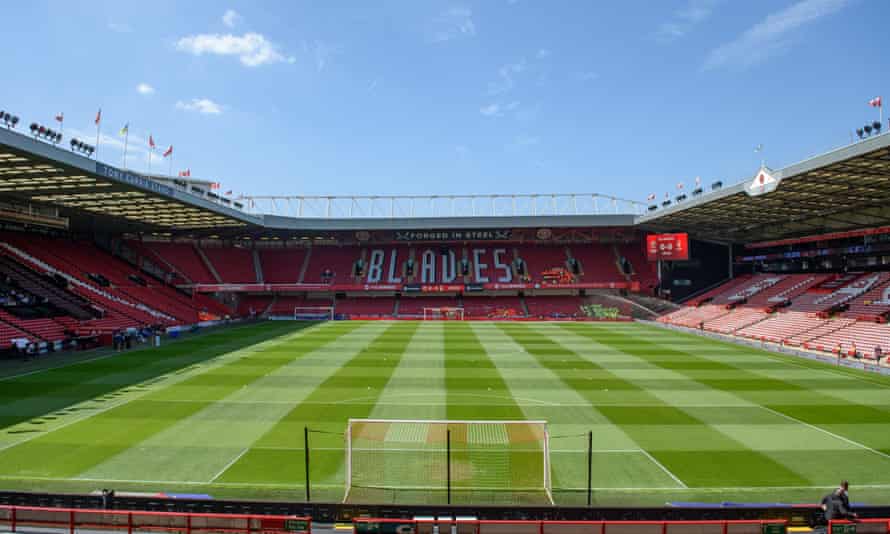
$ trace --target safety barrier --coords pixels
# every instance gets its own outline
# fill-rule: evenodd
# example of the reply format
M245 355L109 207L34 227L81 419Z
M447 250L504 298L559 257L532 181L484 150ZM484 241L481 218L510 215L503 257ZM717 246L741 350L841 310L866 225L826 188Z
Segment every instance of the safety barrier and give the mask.
M427 534L456 532L456 534L787 534L787 522L783 520L725 520L703 521L546 521L453 519L369 519L362 518L353 520L353 533L360 534Z
M307 517L272 515L158 512L119 510L32 507L26 506L0 506L0 527L7 526L12 533L19 527L37 527L45 529L67 529L69 534L75 534L78 529L125 531L129 534L136 532L178 532L187 534L214 533L253 534L311 534L311 519Z
M890 519L882 518L880 519L860 519L852 522L844 520L833 520L829 522L828 530L827 534L886 534L890 533Z

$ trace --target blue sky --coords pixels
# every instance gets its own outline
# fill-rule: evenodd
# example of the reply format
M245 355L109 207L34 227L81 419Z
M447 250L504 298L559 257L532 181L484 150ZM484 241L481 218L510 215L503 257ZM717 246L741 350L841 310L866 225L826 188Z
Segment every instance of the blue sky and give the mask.
M761 158L752 148L762 143L768 165L777 168L849 142L851 130L878 117L867 101L880 94L890 99L890 71L886 54L890 2L879 0L709 0L596 2L560 0L412 1L69 2L32 0L3 6L4 81L0 106L21 116L25 125L65 112L65 132L95 140L94 116L100 106L103 113L101 159L120 166L123 156L117 130L130 123L128 166L147 171L147 138L150 132L161 149L174 145L173 171L190 168L193 177L214 180L242 194L393 194L599 192L640 200L674 190L676 182L734 181L754 174ZM153 169L167 171L157 154Z

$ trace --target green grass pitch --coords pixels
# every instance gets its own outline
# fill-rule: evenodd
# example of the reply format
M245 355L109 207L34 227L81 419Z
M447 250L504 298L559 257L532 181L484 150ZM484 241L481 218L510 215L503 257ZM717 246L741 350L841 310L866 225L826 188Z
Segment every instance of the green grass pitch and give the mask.
M596 505L662 504L667 501L774 501L813 502L841 479L851 480L854 501L890 503L890 379L635 323L378 322L272 322L234 327L151 349L128 352L30 374L0 379L0 489L90 491L105 487L131 491L209 493L215 497L302 499L304 492L303 428L310 427L312 499L339 501L344 494L344 433L348 418L507 420L547 420L550 432L553 495L558 505L585 504L587 431L593 431L593 485ZM415 502L444 500L444 492L368 490L352 496L355 500ZM456 492L454 500L482 503L538 502L540 495L506 492Z

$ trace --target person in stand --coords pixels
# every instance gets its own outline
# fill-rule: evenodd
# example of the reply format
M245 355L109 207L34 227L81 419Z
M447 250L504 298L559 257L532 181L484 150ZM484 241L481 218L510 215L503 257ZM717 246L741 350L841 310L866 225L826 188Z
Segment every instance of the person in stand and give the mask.
M821 506L824 513L826 522L833 520L851 520L855 521L859 516L851 510L848 493L849 485L848 481L844 480L837 489L828 494L822 499Z
M879 365L882 357L883 356L882 352L882 348L881 345L876 345L874 351L874 356L877 364Z

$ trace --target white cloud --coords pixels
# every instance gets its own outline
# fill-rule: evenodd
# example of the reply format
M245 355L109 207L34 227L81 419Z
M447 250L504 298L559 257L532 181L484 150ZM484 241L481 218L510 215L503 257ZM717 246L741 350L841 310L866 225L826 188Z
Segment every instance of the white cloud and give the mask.
M107 26L112 31L118 33L132 33L133 31L132 27L125 23L113 22L109 22Z
M155 88L150 85L143 82L138 84L136 89L138 93L147 96L155 93Z
M712 50L707 57L703 66L705 70L723 67L747 68L760 62L789 46L789 34L806 25L815 22L840 10L848 4L849 0L801 0L786 9L770 14L763 20L742 33L739 37Z
M508 92L514 88L516 76L527 70L527 63L525 58L513 63L504 65L498 69L498 76L496 81L489 83L488 90L489 95L496 95Z
M500 105L496 103L493 103L486 106L480 107L480 112L483 116L490 117L495 117L501 115L501 109Z
M495 102L480 108L480 112L483 116L490 117L500 117L506 112L515 111L520 105L520 101L512 101L505 103L499 103Z
M294 63L294 57L286 57L277 46L261 34L250 32L240 36L229 34L200 34L183 37L176 42L176 49L197 56L207 54L238 57L243 65L251 67L281 62Z
M338 46L329 44L322 41L315 41L311 43L304 43L303 46L305 52L312 57L316 65L316 69L320 72L323 71L332 59L341 52L341 48Z
M430 41L437 43L445 42L462 37L473 37L476 33L476 27L473 18L472 10L466 7L456 6L448 9L441 13L433 20L432 27L430 34Z
M221 114L223 109L221 105L209 99L203 98L199 99L195 98L188 102L177 101L176 108L182 110L192 112L197 112L203 114L211 114L216 115Z
M532 147L538 145L540 142L540 137L524 134L515 137L507 146L508 149L516 150L520 150Z
M222 21L225 26L229 28L233 28L239 23L243 20L242 16L234 10L230 9L225 11L222 17Z
M709 18L713 11L714 7L718 4L720 0L688 0L687 5L674 13L669 21L663 23L656 32L656 39L662 42L670 42L683 37L688 33L696 26Z

